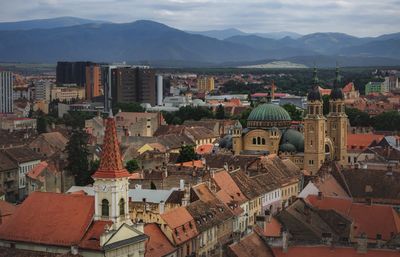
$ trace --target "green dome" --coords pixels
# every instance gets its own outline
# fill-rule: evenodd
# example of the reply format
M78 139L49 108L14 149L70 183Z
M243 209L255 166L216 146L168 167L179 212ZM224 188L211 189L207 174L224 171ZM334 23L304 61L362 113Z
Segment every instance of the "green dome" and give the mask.
M290 126L291 117L287 111L283 108L281 106L269 103L268 103L257 106L255 109L253 109L248 118L248 127L286 127Z
M279 151L282 152L295 152L297 151L295 146L289 143L285 143L279 146Z
M283 134L281 137L280 144L282 146L288 144L290 144L296 148L294 149L298 152L304 152L304 135L298 131L294 129L287 129Z

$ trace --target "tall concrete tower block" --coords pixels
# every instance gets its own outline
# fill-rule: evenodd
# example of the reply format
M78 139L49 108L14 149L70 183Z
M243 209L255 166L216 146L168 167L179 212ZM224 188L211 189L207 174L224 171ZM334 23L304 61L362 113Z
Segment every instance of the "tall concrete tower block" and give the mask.
M157 104L158 106L162 106L163 102L163 77L161 75L157 75Z

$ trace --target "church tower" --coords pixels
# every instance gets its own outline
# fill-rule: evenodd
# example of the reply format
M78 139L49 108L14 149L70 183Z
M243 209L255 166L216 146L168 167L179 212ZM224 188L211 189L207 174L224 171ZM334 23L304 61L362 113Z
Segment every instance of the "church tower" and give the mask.
M113 221L113 229L117 229L123 223L130 225L132 225L129 215L129 198L128 193L129 187L129 183L128 179L130 175L123 166L116 131L116 124L114 119L111 114L106 121L106 128L102 152L99 169L93 174L95 197L95 214L94 219L97 220Z
M347 160L347 124L348 120L345 112L344 95L340 86L340 82L339 69L337 66L336 71L336 76L333 89L331 92L329 104L329 113L327 117L327 130L328 136L332 141L334 153L334 160L339 162L344 165Z
M319 89L319 83L316 68L314 68L313 85L308 94L307 99L307 114L304 120L304 169L312 174L316 174L321 166L325 160L325 118L323 115L323 103L321 95Z

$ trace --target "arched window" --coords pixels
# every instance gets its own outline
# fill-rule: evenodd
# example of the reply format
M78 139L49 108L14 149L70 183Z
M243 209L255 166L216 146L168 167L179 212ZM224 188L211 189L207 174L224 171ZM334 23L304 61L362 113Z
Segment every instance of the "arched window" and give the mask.
M317 105L315 114L319 114L319 107Z
M257 137L257 143L258 145L261 144L261 138L259 137Z
M253 141L253 144L256 144L256 138L254 137L252 141Z
M123 198L121 198L119 202L119 210L120 216L125 215L125 202Z
M265 145L266 143L266 142L265 138L262 138L262 145Z
M108 217L109 215L109 201L107 199L103 199L102 202L101 206L102 208L102 216L104 217Z

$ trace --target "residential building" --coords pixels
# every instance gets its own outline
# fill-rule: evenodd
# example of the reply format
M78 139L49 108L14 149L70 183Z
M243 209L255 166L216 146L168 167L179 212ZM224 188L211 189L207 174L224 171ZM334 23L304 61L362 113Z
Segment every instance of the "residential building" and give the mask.
M52 164L44 161L38 164L30 171L26 175L26 184L28 195L36 191L42 192L46 192L63 193L63 184L62 186L63 178L63 173L58 171L56 167Z
M85 90L84 88L76 87L56 87L52 88L50 93L51 97L51 101L52 100L66 101L69 102L73 100L84 99L85 97Z
M388 93L389 91L389 87L388 83L380 82L370 82L365 85L365 95L369 95L374 93L383 94Z
M32 150L41 155L46 159L49 158L55 154L64 150L67 144L68 140L68 139L63 136L60 132L50 132L48 133L43 133L39 135L36 139L29 143L29 146Z
M37 125L37 121L36 119L28 118L21 118L13 116L9 116L7 117L0 117L0 129L5 130L11 131L26 130L36 130Z
M90 101L93 97L97 97L101 95L101 67L97 64L91 64L87 66L86 67L86 78L85 87L86 93L85 91L86 99Z
M163 233L158 224L153 223L149 223L144 225L144 232L148 237L149 238L146 244L146 248L145 257L177 257L177 254L176 249L168 240L168 239Z
M177 257L183 257L190 256L196 253L197 248L198 248L196 239L199 234L195 221L189 212L185 207L180 207L171 210L161 215L162 220L165 222L161 225L161 229L165 235L177 250Z
M344 95L345 100L352 99L352 100L357 99L360 97L360 94L358 90L357 91L353 82L349 82L342 90Z
M13 113L13 76L11 72L0 71L0 113Z
M23 200L28 193L26 174L36 167L35 166L39 164L41 160L41 156L26 146L22 147L4 149L4 153L17 164L18 168L18 182L19 196L19 200Z
M18 184L19 186L18 179L18 165L9 157L4 152L0 151L0 192L4 192L5 196L5 200L9 202L16 202L18 199Z
M215 88L214 78L212 77L207 76L197 77L197 87L200 93L201 92L210 92L214 90Z
M50 95L52 85L51 81L45 80L34 81L35 95L34 97L36 101L50 101L51 95L51 93Z

